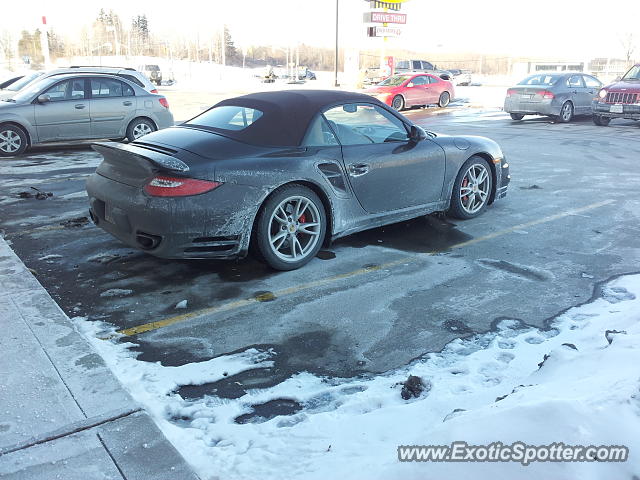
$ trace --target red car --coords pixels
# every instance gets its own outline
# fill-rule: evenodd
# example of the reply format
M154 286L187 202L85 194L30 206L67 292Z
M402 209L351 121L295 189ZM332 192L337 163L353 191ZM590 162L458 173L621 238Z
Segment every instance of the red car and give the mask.
M368 89L364 92L373 96L398 111L415 106L423 106L435 104L441 107L446 107L454 96L454 88L451 82L442 79L435 75L420 73L421 74L411 73L407 74L397 74L386 79L374 87Z
M618 81L603 87L599 92L592 104L593 122L599 126L606 126L614 118L622 118L627 119L640 120L640 64L636 64Z

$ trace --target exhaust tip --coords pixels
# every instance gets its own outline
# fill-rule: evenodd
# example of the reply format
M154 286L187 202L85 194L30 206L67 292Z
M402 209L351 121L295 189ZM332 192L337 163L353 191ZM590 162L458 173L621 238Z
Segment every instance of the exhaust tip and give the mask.
M159 245L161 241L161 237L157 235L150 234L143 232L136 232L136 241L141 248L145 250L150 250L155 248Z

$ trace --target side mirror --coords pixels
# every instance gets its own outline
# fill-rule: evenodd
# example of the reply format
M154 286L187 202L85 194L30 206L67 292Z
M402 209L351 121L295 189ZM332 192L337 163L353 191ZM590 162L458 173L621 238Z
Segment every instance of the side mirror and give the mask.
M414 87L414 86L413 82L410 82L405 86L409 88Z
M620 81L622 77L621 76L617 76L615 79L616 82Z
M46 94L42 94L37 97L37 101L42 104L42 103L46 103L51 101L51 99L50 95Z
M410 131L410 141L417 143L427 138L427 135L425 131L421 128L415 125L412 125Z

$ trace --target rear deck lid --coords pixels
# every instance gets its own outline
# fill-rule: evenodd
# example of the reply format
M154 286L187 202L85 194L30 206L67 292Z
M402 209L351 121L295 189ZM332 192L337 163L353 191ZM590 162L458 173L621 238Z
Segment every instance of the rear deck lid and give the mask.
M141 186L158 171L165 171L185 174L190 167L180 160L159 149L144 148L133 145L126 145L114 142L101 142L93 145L94 150L102 154L104 160L97 168L96 173L117 182L132 186Z

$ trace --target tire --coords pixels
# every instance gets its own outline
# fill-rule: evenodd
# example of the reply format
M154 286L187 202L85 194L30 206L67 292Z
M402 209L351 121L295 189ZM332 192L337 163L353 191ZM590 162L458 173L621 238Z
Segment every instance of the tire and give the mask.
M446 92L446 91L441 93L438 103L438 106L442 108L446 107L449 104L450 100L450 96L449 92Z
M28 148L28 141L27 136L23 129L15 125L9 124L0 125L0 157L9 157L21 155Z
M561 123L566 123L570 122L573 118L574 114L574 109L573 105L569 100L563 103L560 111L560 115L557 117L557 121Z
M611 120L611 118L598 115L593 115L592 119L593 119L594 124L598 126L608 126Z
M511 113L510 115L511 119L515 121L519 121L523 119L524 118L524 114Z
M132 142L137 139L147 134L157 130L156 126L149 120L141 117L139 117L130 122L129 126L127 128L127 132L126 138Z
M319 197L309 188L296 184L291 184L283 187L275 191L264 203L258 215L254 236L254 241L260 255L269 266L277 270L285 271L298 269L314 258L322 246L326 231L327 225L326 215L323 204ZM308 232L303 232L299 230L303 224L316 224L312 226L307 226Z
M399 111L403 110L405 107L405 103L404 99L401 95L397 95L393 98L391 106L394 110Z
M488 204L492 189L493 178L491 169L489 163L483 158L479 156L471 156L463 165L459 171L454 184L448 214L459 219L468 219L473 218L481 214L486 208ZM474 183L472 176L469 176L472 170L476 179L480 180L472 187L469 185ZM483 171L487 175L481 177ZM480 195L482 191L485 195ZM470 195L473 191L473 197Z

